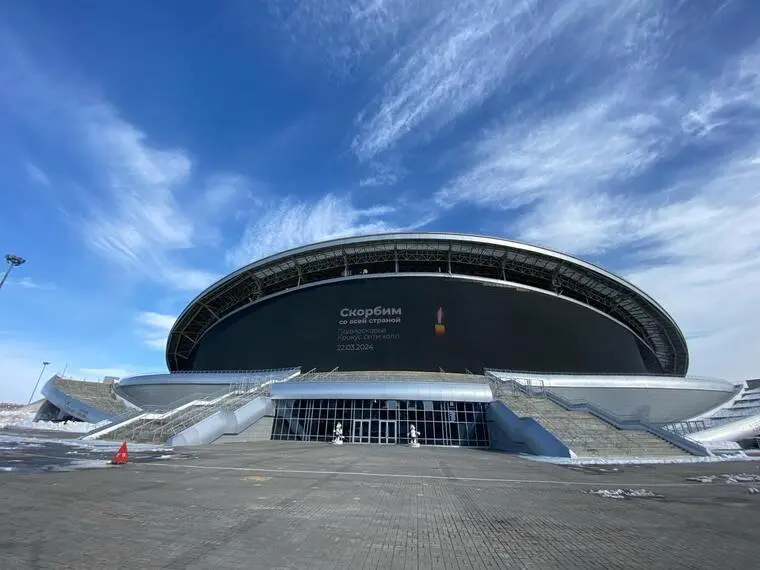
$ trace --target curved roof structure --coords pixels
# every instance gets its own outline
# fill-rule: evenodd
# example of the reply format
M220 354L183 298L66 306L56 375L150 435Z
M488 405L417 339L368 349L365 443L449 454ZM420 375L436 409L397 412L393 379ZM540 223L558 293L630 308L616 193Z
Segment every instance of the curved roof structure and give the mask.
M166 356L168 368L173 371L186 369L194 350L204 333L229 314L272 295L303 286L364 273L377 274L444 273L513 283L532 287L575 300L604 313L628 328L654 353L665 374L684 376L688 368L688 351L684 336L671 316L648 295L623 279L594 265L570 256L532 245L498 238L452 233L392 233L331 240L288 250L249 264L213 284L194 299L178 318L169 334Z

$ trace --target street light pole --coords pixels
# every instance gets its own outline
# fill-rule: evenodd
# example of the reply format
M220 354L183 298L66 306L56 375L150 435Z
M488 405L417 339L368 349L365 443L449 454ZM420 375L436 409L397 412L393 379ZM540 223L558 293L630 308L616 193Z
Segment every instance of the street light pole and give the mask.
M0 281L0 287L1 289L11 271L15 267L24 264L26 260L16 255L10 254L6 254L5 259L8 264L8 267Z
M43 366L41 371L39 375L33 391L30 397L28 404L31 404L33 397L37 390L37 388L46 368L46 367L51 363L47 361L43 361Z

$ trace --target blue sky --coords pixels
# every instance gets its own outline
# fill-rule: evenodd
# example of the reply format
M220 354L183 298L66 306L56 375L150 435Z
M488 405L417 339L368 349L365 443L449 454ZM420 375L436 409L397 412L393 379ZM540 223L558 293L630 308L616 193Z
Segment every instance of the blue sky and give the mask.
M188 301L218 277L263 255L319 239L399 229L468 231L524 240L574 254L615 270L654 296L674 315L689 337L693 374L739 379L758 375L760 304L760 77L759 3L749 0L689 2L642 0L495 1L291 0L171 3L31 2L0 0L0 246L27 259L0 292L0 400L26 400L44 359L51 369L88 378L163 370L166 332Z

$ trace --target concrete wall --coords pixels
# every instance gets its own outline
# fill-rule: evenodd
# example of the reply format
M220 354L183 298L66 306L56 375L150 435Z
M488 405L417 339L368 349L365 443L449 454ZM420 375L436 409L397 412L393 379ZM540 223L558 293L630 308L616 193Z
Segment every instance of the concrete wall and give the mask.
M268 414L274 413L272 401L268 397L260 396L235 410L220 410L174 436L167 441L168 445L175 447L199 445L203 445L211 443L224 435L232 435L240 433Z
M646 375L614 375L550 374L488 370L488 375L515 382L533 390L546 390L570 402L587 402L620 418L638 418L653 423L664 424L691 419L707 411L730 402L741 386L722 379L689 376L681 377Z
M272 415L274 412L274 405L271 399L267 397L259 397L239 408L234 413L234 419L235 423L233 431L224 432L230 434L237 434L247 429L256 422L266 415Z
M572 457L571 452L569 448L532 418L520 418L503 403L499 401L493 401L488 408L487 416L492 449L508 452L527 452L535 455L557 457Z
M733 392L719 391L676 389L604 387L562 387L553 386L545 388L569 401L587 401L619 417L637 418L656 423L669 423L688 419L731 399Z
M116 391L127 399L144 409L149 409L159 407L166 407L173 403L197 394L200 399L213 398L229 391L231 385L186 383L166 384L149 384L119 385Z

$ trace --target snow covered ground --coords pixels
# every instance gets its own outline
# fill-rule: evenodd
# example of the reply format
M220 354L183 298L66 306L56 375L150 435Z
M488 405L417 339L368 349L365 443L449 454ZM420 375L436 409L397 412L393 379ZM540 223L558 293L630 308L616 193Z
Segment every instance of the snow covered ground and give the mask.
M85 433L108 422L103 422L95 424L83 422L33 422L34 418L41 404L38 402L30 405L15 409L5 410L0 410L0 429L13 429L36 430L71 432Z
M647 489L591 489L583 492L590 494L599 496L603 498L619 499L634 498L660 498L662 497Z
M634 457L614 458L562 458L554 457L536 456L525 454L520 454L523 458L535 461L552 463L562 465L611 465L634 464L670 464L693 463L711 463L743 461L759 461L760 457L751 457L743 454L719 456L695 456L664 458L638 458Z
M56 472L108 467L111 459L120 446L121 442L105 441L88 441L77 439L54 439L24 435L10 435L2 434L0 438L0 472L27 473ZM127 444L131 462L139 462L170 459L173 455L173 448L152 444Z
M704 483L723 482L728 484L743 483L760 483L760 474L748 473L739 473L735 474L704 475L686 478L689 481Z

